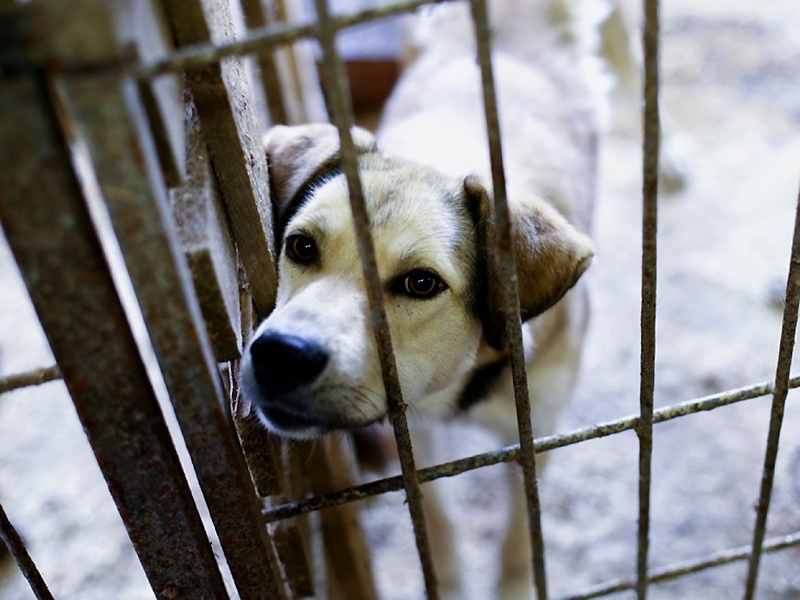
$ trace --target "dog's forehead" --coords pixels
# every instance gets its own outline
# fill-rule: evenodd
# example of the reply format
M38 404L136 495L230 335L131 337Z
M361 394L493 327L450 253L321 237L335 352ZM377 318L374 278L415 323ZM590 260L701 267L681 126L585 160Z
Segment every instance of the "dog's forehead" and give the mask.
M474 249L470 242L471 221L463 191L463 182L414 165L389 166L381 165L377 168L366 169L361 172L362 185L377 257L382 271L395 269L398 263L410 268L427 265L455 274L462 264L470 263ZM343 257L355 251L355 239L352 216L345 178L341 175L328 181L312 193L312 197L304 203L290 222L288 231L299 227L322 235L329 246L336 247Z

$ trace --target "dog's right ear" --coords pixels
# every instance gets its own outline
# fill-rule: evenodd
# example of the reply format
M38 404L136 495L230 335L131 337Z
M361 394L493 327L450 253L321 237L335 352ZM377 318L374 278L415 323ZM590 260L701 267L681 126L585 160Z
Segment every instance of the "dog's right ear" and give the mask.
M280 233L285 225L297 209L311 186L325 176L340 169L340 139L336 127L330 124L310 124L297 126L275 126L270 129L264 139L268 163L276 233ZM360 154L377 151L374 137L365 129L354 127L352 133L357 150ZM280 238L276 235L276 241L280 245Z
M594 255L592 242L568 223L564 217L548 204L535 196L509 198L509 208L511 224L511 245L515 257L521 318L523 322L540 315L562 298L575 284L589 266ZM491 346L501 351L506 345L506 316L502 306L502 283L497 255L494 221L494 202L484 183L477 177L469 176L465 179L464 188L476 227L478 254L478 268L481 273L478 295L478 309L483 325L484 337Z

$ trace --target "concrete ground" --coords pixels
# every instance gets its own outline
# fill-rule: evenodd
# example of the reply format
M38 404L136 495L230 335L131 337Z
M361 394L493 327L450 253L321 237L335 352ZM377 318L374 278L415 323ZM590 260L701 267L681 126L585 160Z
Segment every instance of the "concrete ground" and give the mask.
M660 206L658 333L656 404L661 406L773 378L781 323L780 298L787 268L800 171L800 12L793 1L671 0L663 5L663 93L677 127L691 138L691 181L686 191L663 198ZM0 501L20 530L57 598L84 600L152 597L61 383L0 396ZM769 400L764 398L655 426L653 467L651 565L656 568L751 542L769 414ZM558 426L562 432L638 412L638 369L640 172L638 114L629 107L616 110L615 126L604 146L596 227L597 261L592 268L593 316L580 383ZM541 486L549 588L554 595L566 594L606 580L631 575L635 566L637 491L637 442L631 432L554 451ZM454 506L469 600L491 599L504 512L502 469L492 468L455 478L445 489ZM387 600L413 600L423 597L421 579L400 493L374 501L364 513L382 595ZM15 373L52 362L6 247L0 243L0 374ZM767 536L800 532L800 409L796 393L789 395ZM747 566L737 563L652 587L651 599L740 597ZM760 571L758 599L800 599L800 548L766 556ZM497 443L481 431L453 426L447 432L458 455L473 454ZM0 567L0 599L25 600L34 596L12 564Z

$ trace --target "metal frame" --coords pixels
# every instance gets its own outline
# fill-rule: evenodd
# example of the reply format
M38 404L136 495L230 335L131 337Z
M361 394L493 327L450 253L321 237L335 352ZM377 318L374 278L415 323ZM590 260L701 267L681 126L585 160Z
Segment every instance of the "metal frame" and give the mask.
M642 600L646 597L648 584L651 477L653 434L653 412L655 381L656 332L657 229L658 221L658 173L660 138L658 46L659 38L659 0L644 0L644 26L642 42L644 51L643 166L642 267L641 297L640 402L640 416L636 431L639 441L639 507L636 582L637 599Z
M347 16L331 17L325 0L316 0L317 22L298 25L275 23L255 27L238 39L221 36L200 2L166 2L167 12L197 24L175 34L182 47L145 60L120 53L106 6L99 0L81 0L70 8L58 8L58 0L41 0L49 17L78 16L104 33L76 54L67 37L45 43L20 36L31 47L15 47L0 56L6 79L0 87L0 115L15 115L0 127L0 214L5 231L59 365L0 380L0 393L64 378L154 591L158 597L196 597L198 581L207 597L228 597L162 417L149 373L141 360L142 344L129 324L135 317L119 296L129 276L237 589L242 598L281 598L287 595L268 524L392 491L405 490L428 598L439 598L419 484L503 462L519 462L524 473L537 598L548 598L535 454L632 429L639 437L639 521L635 577L600 584L568 598L578 600L631 589L643 600L650 584L735 561L749 561L745 599L754 595L762 553L800 546L800 533L764 539L787 391L800 385L800 377L789 377L800 299L800 196L787 281L782 331L775 380L654 410L659 135L658 86L659 0L644 0L643 204L640 414L537 440L533 440L515 281L485 0L470 0L482 78L495 203L499 263L508 284L503 291L520 438L517 445L420 470L416 470L350 129L354 121L343 64L334 47L337 32L346 27L414 10L432 0L409 0ZM271 50L308 36L317 38L323 48L329 113L338 130L367 291L403 475L260 508L241 455L188 270L177 241L148 115L136 88L163 74L185 72L206 136L258 314L267 314L275 297L264 159L250 162L260 137L254 120L237 100L238 54L259 53L267 65ZM772 394L772 411L752 544L656 570L649 570L650 477L653 424ZM40 598L52 597L0 507L0 532ZM63 291L90 272L97 284L65 298ZM27 16L22 4L10 22L22 33ZM87 367L114 361L116 368L99 375ZM45 167L53 173L46 187L34 175ZM145 491L162 489L158 504L148 503ZM37 273L62 271L58 281L37 277ZM148 448L145 462L125 448ZM117 241L126 265L120 270L114 255ZM137 151L113 151L124 138ZM103 401L113 392L119 399L111 408ZM286 109L275 103L272 111L282 116ZM139 421L134 431L129 425L131 414ZM78 335L74 322L87 323ZM34 218L47 212L47 224Z

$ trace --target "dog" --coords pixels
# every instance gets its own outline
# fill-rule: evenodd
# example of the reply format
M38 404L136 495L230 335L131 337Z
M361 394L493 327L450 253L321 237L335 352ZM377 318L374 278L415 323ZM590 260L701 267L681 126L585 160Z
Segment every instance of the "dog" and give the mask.
M486 425L509 444L519 441L506 341L497 314L498 273L494 272L493 200L479 72L468 6L452 2L426 17L419 49L389 100L376 135L356 127L353 134L403 396L416 419L467 419ZM609 84L597 52L603 23L610 14L601 7L591 17L577 9L581 0L500 0L492 3L493 57L534 433L537 437L554 433L557 412L566 403L576 379L590 311L584 275L595 253L590 238L597 174L598 141ZM271 128L265 140L272 190L279 277L275 310L256 328L241 360L240 387L267 428L289 438L314 438L335 430L353 430L384 420L388 411L335 128L327 124ZM526 501L518 475L514 475L508 531L504 542L498 596L505 600L533 597ZM451 525L432 485L424 487L425 509L442 597L463 598ZM415 450L427 447L424 427L415 427Z

